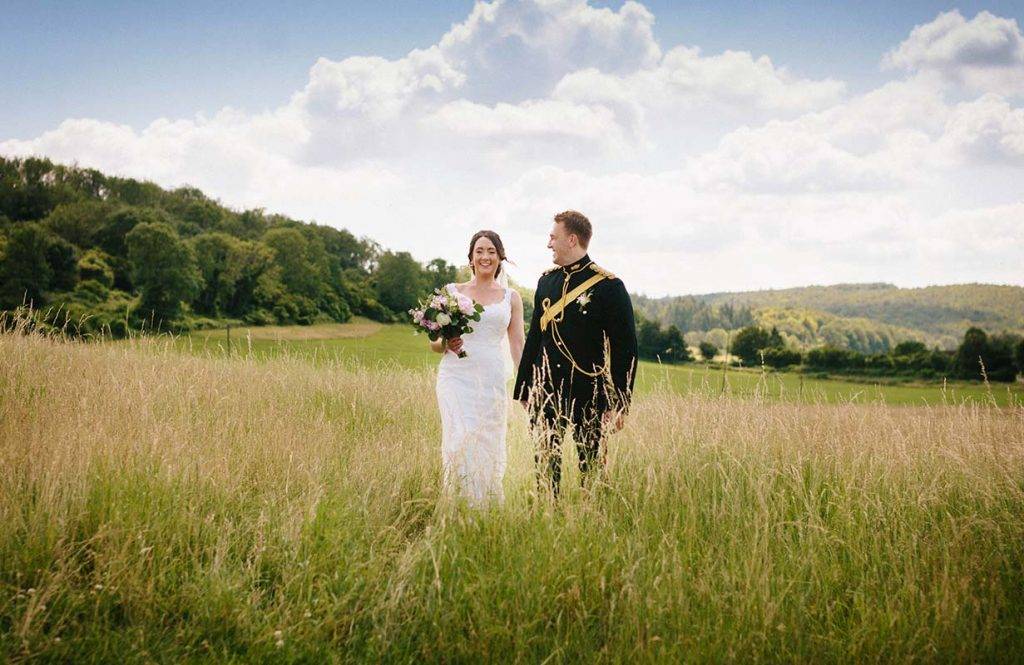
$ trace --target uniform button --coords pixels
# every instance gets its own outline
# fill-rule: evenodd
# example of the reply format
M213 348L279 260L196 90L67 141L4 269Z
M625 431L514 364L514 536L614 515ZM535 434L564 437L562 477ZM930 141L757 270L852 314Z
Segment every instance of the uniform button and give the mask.
M556 367L559 368L561 368L561 363L556 363Z

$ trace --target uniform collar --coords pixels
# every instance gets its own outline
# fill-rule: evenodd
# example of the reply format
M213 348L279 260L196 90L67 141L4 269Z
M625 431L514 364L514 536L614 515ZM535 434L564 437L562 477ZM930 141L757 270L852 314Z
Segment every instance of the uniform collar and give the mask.
M572 274L588 266L592 262L588 253L579 260L569 265L561 267L566 274Z

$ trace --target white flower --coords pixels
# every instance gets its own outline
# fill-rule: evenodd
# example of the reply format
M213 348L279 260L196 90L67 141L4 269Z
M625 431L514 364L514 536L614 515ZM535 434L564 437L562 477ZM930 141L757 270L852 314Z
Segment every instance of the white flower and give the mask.
M452 320L448 314L442 312L442 313L438 314L436 318L436 323L443 326L450 324Z

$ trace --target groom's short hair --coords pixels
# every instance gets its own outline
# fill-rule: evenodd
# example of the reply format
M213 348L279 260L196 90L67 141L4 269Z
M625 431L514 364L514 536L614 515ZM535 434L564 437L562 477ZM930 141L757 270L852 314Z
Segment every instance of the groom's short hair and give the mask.
M582 248L587 249L592 235L592 226L588 218L581 213L574 210L567 210L554 216L554 222L563 224L567 232L576 235Z

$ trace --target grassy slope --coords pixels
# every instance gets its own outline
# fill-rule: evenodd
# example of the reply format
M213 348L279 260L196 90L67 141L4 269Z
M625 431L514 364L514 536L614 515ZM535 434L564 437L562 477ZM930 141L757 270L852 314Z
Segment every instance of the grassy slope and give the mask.
M266 334L265 329L253 328L251 345L242 331L232 331L234 352L244 353L251 349L259 357L295 355L320 362L357 363L373 367L427 368L435 366L438 358L428 350L425 337L414 335L410 327L401 325L374 326L363 321L332 326L339 337L335 339L303 339L303 327L275 329L275 334ZM758 393L776 398L832 402L854 401L861 402L883 401L892 404L938 404L944 401L953 403L964 399L1006 405L1024 399L1024 388L997 384L990 390L983 385L961 382L950 383L943 392L942 385L879 385L834 379L803 379L792 373L773 373L763 376L757 371L738 371L730 369L724 380L730 394L751 395ZM643 362L638 377L638 388L641 393L666 386L681 394L697 391L706 394L716 394L723 389L723 371L698 364L664 366ZM178 346L199 353L225 353L226 345L225 331L208 331L177 341Z
M183 661L592 662L745 662L1004 661L1024 652L1024 572L1023 409L1000 410L979 406L896 408L880 405L811 405L649 390L639 398L627 429L612 441L607 479L590 498L576 488L572 470L559 509L532 509L532 447L521 412L511 417L506 507L477 516L458 510L439 493L439 432L430 371L310 362L300 357L253 359L193 356L151 341L104 345L58 344L34 337L0 335L0 557L0 661L179 662ZM416 365L403 328L366 339L383 356ZM355 353L354 340L340 340L336 347Z
M886 284L845 284L731 293L719 293L695 296L699 299L715 304L730 302L758 307L780 307L819 310L845 317L862 317L896 326L919 330L936 335L950 335L959 340L967 328L975 324L991 333L1007 330L1024 332L1024 287L1007 285L965 284L908 288L901 288Z

